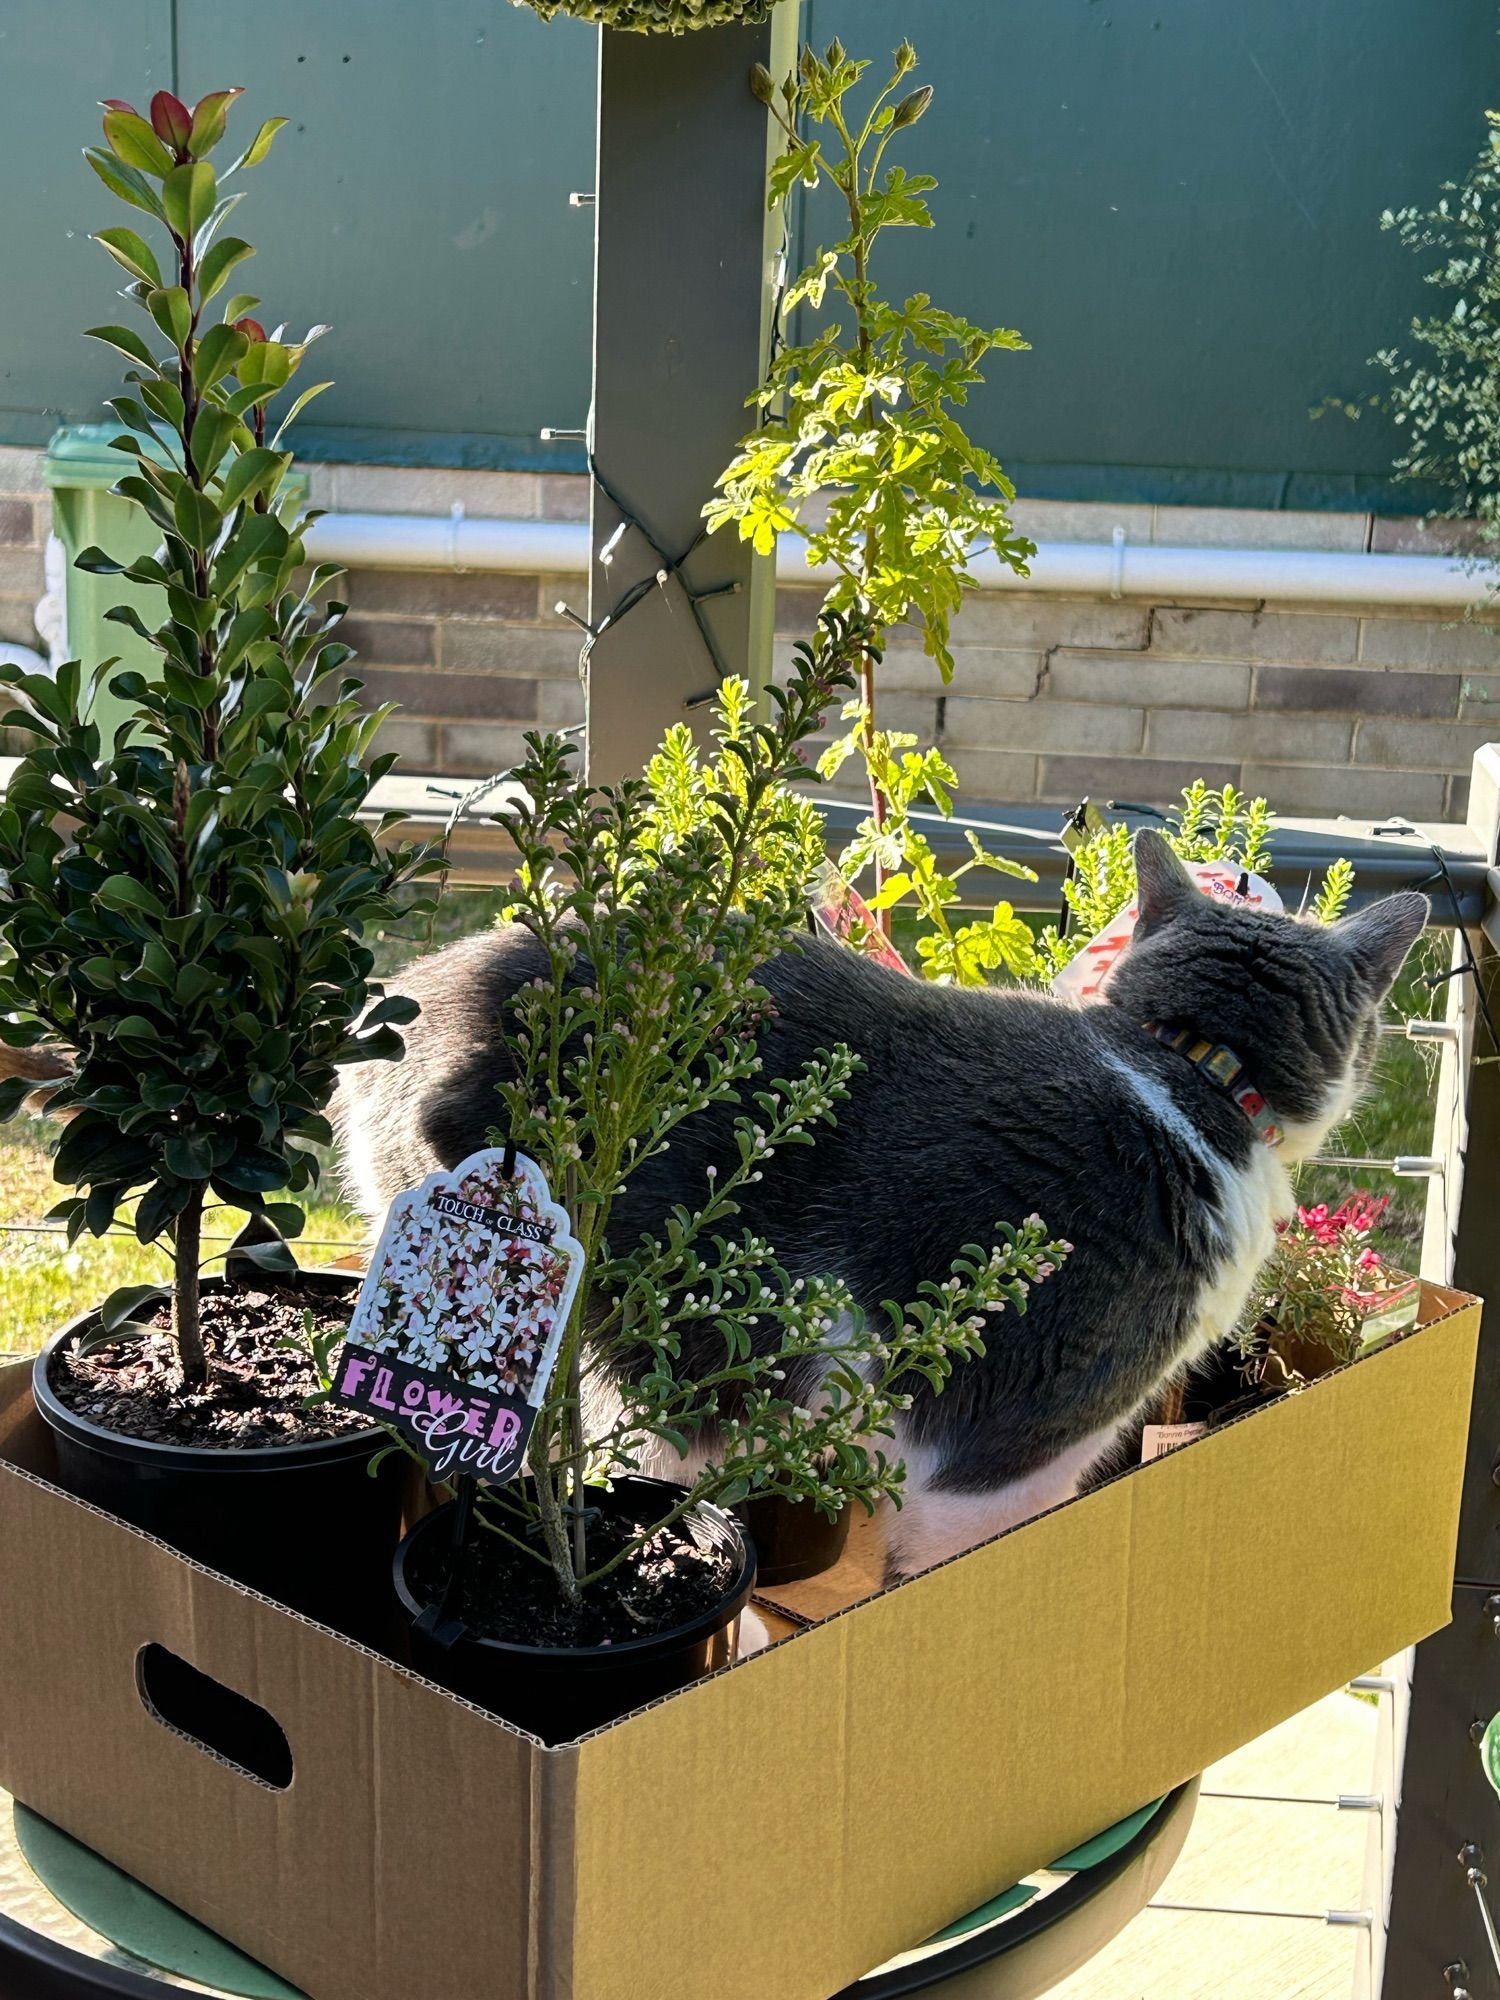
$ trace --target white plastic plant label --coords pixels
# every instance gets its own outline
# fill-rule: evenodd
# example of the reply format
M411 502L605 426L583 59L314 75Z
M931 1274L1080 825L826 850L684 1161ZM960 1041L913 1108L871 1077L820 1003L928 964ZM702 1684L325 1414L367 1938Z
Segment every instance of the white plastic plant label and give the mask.
M825 933L836 941L845 943L894 971L911 977L911 969L881 931L873 911L831 860L825 860L814 879L810 905L815 921Z
M583 1253L539 1166L523 1155L514 1156L507 1174L503 1148L475 1152L455 1168L397 1196L391 1205L338 1362L332 1393L396 1432L417 1450L437 1479L467 1475L486 1483L502 1483L520 1472L530 1432L547 1388L583 1270Z
M1073 959L1057 973L1051 984L1056 994L1083 1004L1101 1001L1108 978L1128 949L1138 918L1138 906L1134 901L1082 947ZM1284 907L1274 887L1261 876L1253 873L1245 878L1244 894L1239 887L1243 872L1228 862L1187 864L1203 894L1271 913L1281 913Z
M1169 1425L1146 1425L1143 1431L1141 1461L1143 1465L1151 1463L1171 1451L1207 1435L1209 1425L1199 1422L1183 1422Z

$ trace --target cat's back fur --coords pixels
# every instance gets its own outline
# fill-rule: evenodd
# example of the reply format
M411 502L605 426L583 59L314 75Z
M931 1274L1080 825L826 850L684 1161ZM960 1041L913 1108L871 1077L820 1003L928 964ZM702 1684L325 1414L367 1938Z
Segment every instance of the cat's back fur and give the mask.
M1307 1155L1352 1101L1373 1050L1379 1003L1427 912L1421 897L1395 898L1332 930L1213 905L1193 888L1163 842L1141 844L1142 916L1136 942L1111 981L1110 1004L1079 1009L1044 995L932 987L820 939L764 968L776 1012L760 1034L765 1079L794 1075L815 1052L845 1042L864 1062L834 1127L820 1129L815 1146L784 1149L742 1200L742 1221L770 1241L792 1275L836 1271L866 1310L914 1297L921 1280L945 1276L959 1248L993 1242L997 1223L1036 1213L1074 1248L1060 1272L1032 1295L1027 1313L994 1321L985 1357L957 1371L942 1396L919 1395L901 1439L917 1506L903 1520L909 1567L1067 1495L1087 1465L1183 1360L1232 1326L1291 1200L1286 1161ZM417 963L398 985L421 1002L404 1063L352 1072L340 1105L350 1170L362 1204L374 1218L397 1191L486 1143L500 1115L501 1021L518 986L545 968L530 937L513 929L473 938ZM705 1167L733 1163L732 1108L717 1107L686 1123L616 1205L612 1234L654 1230L673 1203L701 1200ZM1283 1148L1268 1149L1236 1103L1142 1026L1148 1020L1189 1027L1237 1052L1288 1131Z

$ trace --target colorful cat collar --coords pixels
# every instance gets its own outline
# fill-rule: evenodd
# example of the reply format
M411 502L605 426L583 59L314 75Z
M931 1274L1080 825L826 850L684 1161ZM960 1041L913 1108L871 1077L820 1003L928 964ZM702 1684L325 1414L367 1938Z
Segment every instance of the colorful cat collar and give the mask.
M1262 1142L1271 1147L1281 1145L1284 1134L1263 1097L1246 1074L1245 1066L1234 1052L1225 1046L1213 1043L1190 1029L1177 1029L1146 1021L1143 1028L1158 1041L1180 1054L1214 1084L1226 1092L1247 1117Z

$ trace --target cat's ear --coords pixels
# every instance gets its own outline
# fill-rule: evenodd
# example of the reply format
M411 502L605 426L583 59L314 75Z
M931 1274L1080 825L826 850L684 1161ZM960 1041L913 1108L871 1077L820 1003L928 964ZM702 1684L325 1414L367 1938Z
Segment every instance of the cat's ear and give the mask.
M1133 849L1138 885L1138 935L1159 928L1185 909L1191 908L1199 900L1199 891L1170 844L1161 833L1152 829L1141 829L1135 835Z
M1393 984L1407 956L1429 920L1430 910L1428 898L1413 891L1389 896L1337 922L1330 932L1354 963L1377 997L1382 999Z

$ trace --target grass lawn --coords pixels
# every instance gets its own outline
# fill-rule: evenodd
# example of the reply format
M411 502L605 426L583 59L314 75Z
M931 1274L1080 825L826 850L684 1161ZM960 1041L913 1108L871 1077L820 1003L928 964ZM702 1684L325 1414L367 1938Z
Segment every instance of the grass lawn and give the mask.
M0 1130L0 1352L34 1350L64 1321L96 1303L118 1286L167 1276L169 1265L163 1250L140 1244L124 1229L101 1240L85 1237L73 1248L41 1219L63 1192L52 1179L50 1157L58 1131L46 1121L18 1118ZM1393 1038L1385 1039L1375 1085L1359 1111L1334 1137L1329 1150L1380 1157L1430 1150L1436 1051ZM1299 1175L1299 1199L1335 1203L1358 1186L1393 1195L1383 1245L1393 1262L1414 1267L1420 1244L1425 1184L1335 1168L1308 1168ZM394 930L379 940L380 971L388 975L417 953L493 922L503 900L499 892L455 889L445 898L435 919ZM310 1206L300 1254L305 1263L330 1262L359 1249L366 1238L362 1224L343 1203L330 1170ZM1447 933L1432 933L1392 998L1391 1019L1433 1012L1434 1001L1419 975L1447 964ZM208 1248L221 1253L244 1219L237 1211L218 1210L207 1221Z
M20 1117L0 1127L0 1352L26 1352L40 1346L56 1328L123 1285L162 1279L170 1274L169 1256L158 1246L140 1244L125 1227L100 1240L86 1236L70 1249L59 1229L42 1223L47 1212L66 1191L52 1179L51 1157L60 1129L49 1121ZM499 892L454 889L445 897L436 917L391 930L378 940L377 958L382 975L388 976L417 953L493 922L503 901ZM331 1263L364 1247L365 1227L342 1200L330 1162L314 1201L307 1205L307 1222L297 1253L305 1264ZM222 1254L245 1219L240 1211L219 1209L205 1221L205 1252Z

